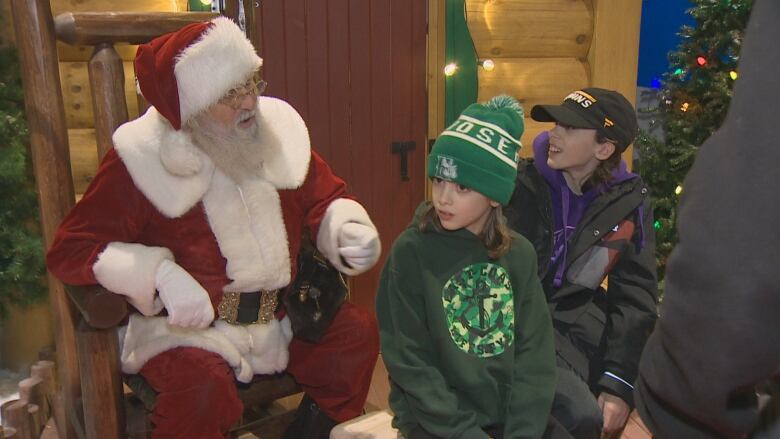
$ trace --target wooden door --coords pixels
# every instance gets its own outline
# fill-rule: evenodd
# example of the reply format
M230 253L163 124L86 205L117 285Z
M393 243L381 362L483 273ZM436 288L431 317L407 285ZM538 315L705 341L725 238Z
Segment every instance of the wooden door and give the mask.
M379 273L393 241L410 222L415 208L424 198L427 112L426 89L426 59L427 0L261 0L255 10L255 41L264 60L263 73L269 85L267 94L285 99L299 111L308 125L314 149L324 157L366 208L379 230L383 246L383 257L374 269L352 280L352 301L372 310ZM406 156L406 179L402 175L402 155ZM392 152L409 148L413 141L414 148L402 154Z

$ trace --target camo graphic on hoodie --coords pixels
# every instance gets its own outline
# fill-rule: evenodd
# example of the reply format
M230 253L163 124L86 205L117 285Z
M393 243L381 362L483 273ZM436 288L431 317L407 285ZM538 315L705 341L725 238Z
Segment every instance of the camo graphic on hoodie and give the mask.
M442 301L449 326L449 333L454 343L463 351L482 358L491 357L503 353L512 345L514 338L514 310L512 286L507 273L503 267L489 263L480 263L466 267L451 277L445 284L442 295Z

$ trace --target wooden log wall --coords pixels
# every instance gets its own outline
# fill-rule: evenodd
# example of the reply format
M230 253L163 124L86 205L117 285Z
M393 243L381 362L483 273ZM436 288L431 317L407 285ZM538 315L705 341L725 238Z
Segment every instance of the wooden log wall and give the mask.
M493 59L496 68L489 72L479 68L479 100L484 101L497 94L506 93L516 97L522 102L527 114L534 105L542 103L559 103L572 90L591 86L615 89L622 93L631 101L635 101L641 0L466 0L467 20L479 59ZM535 122L528 117L522 141L525 146L521 151L523 155L530 155L532 139L540 132L550 128L551 124Z
M58 41L57 48L60 65L60 73L71 154L71 165L75 192L78 196L83 193L94 176L98 163L93 107L88 69L88 63L94 49L90 46L70 45ZM128 2L118 2L111 0L51 0L52 12L54 16L66 12L92 12L99 11L144 12L155 11L166 12L187 10L187 0L135 0ZM138 101L134 79L133 61L137 46L116 44L115 48L121 60L124 72L124 88L129 118L133 119L139 115Z

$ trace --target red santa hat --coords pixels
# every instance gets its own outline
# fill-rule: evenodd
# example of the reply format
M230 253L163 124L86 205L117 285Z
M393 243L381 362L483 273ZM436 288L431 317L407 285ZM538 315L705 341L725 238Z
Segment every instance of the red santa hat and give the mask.
M262 65L262 60L256 53L251 43L237 25L227 17L218 17L208 22L194 23L186 26L175 32L163 35L146 44L139 46L134 63L139 88L145 99L178 130L190 118L214 104L230 90L242 83Z

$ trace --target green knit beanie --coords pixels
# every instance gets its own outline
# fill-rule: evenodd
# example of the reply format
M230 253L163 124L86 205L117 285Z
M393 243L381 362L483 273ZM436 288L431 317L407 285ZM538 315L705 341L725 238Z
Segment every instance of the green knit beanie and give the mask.
M443 131L434 144L428 159L428 176L452 181L481 193L490 199L505 205L509 202L514 189L521 144L519 140L524 130L523 109L517 100L507 95L499 95L483 104L472 104L463 111L456 121Z

